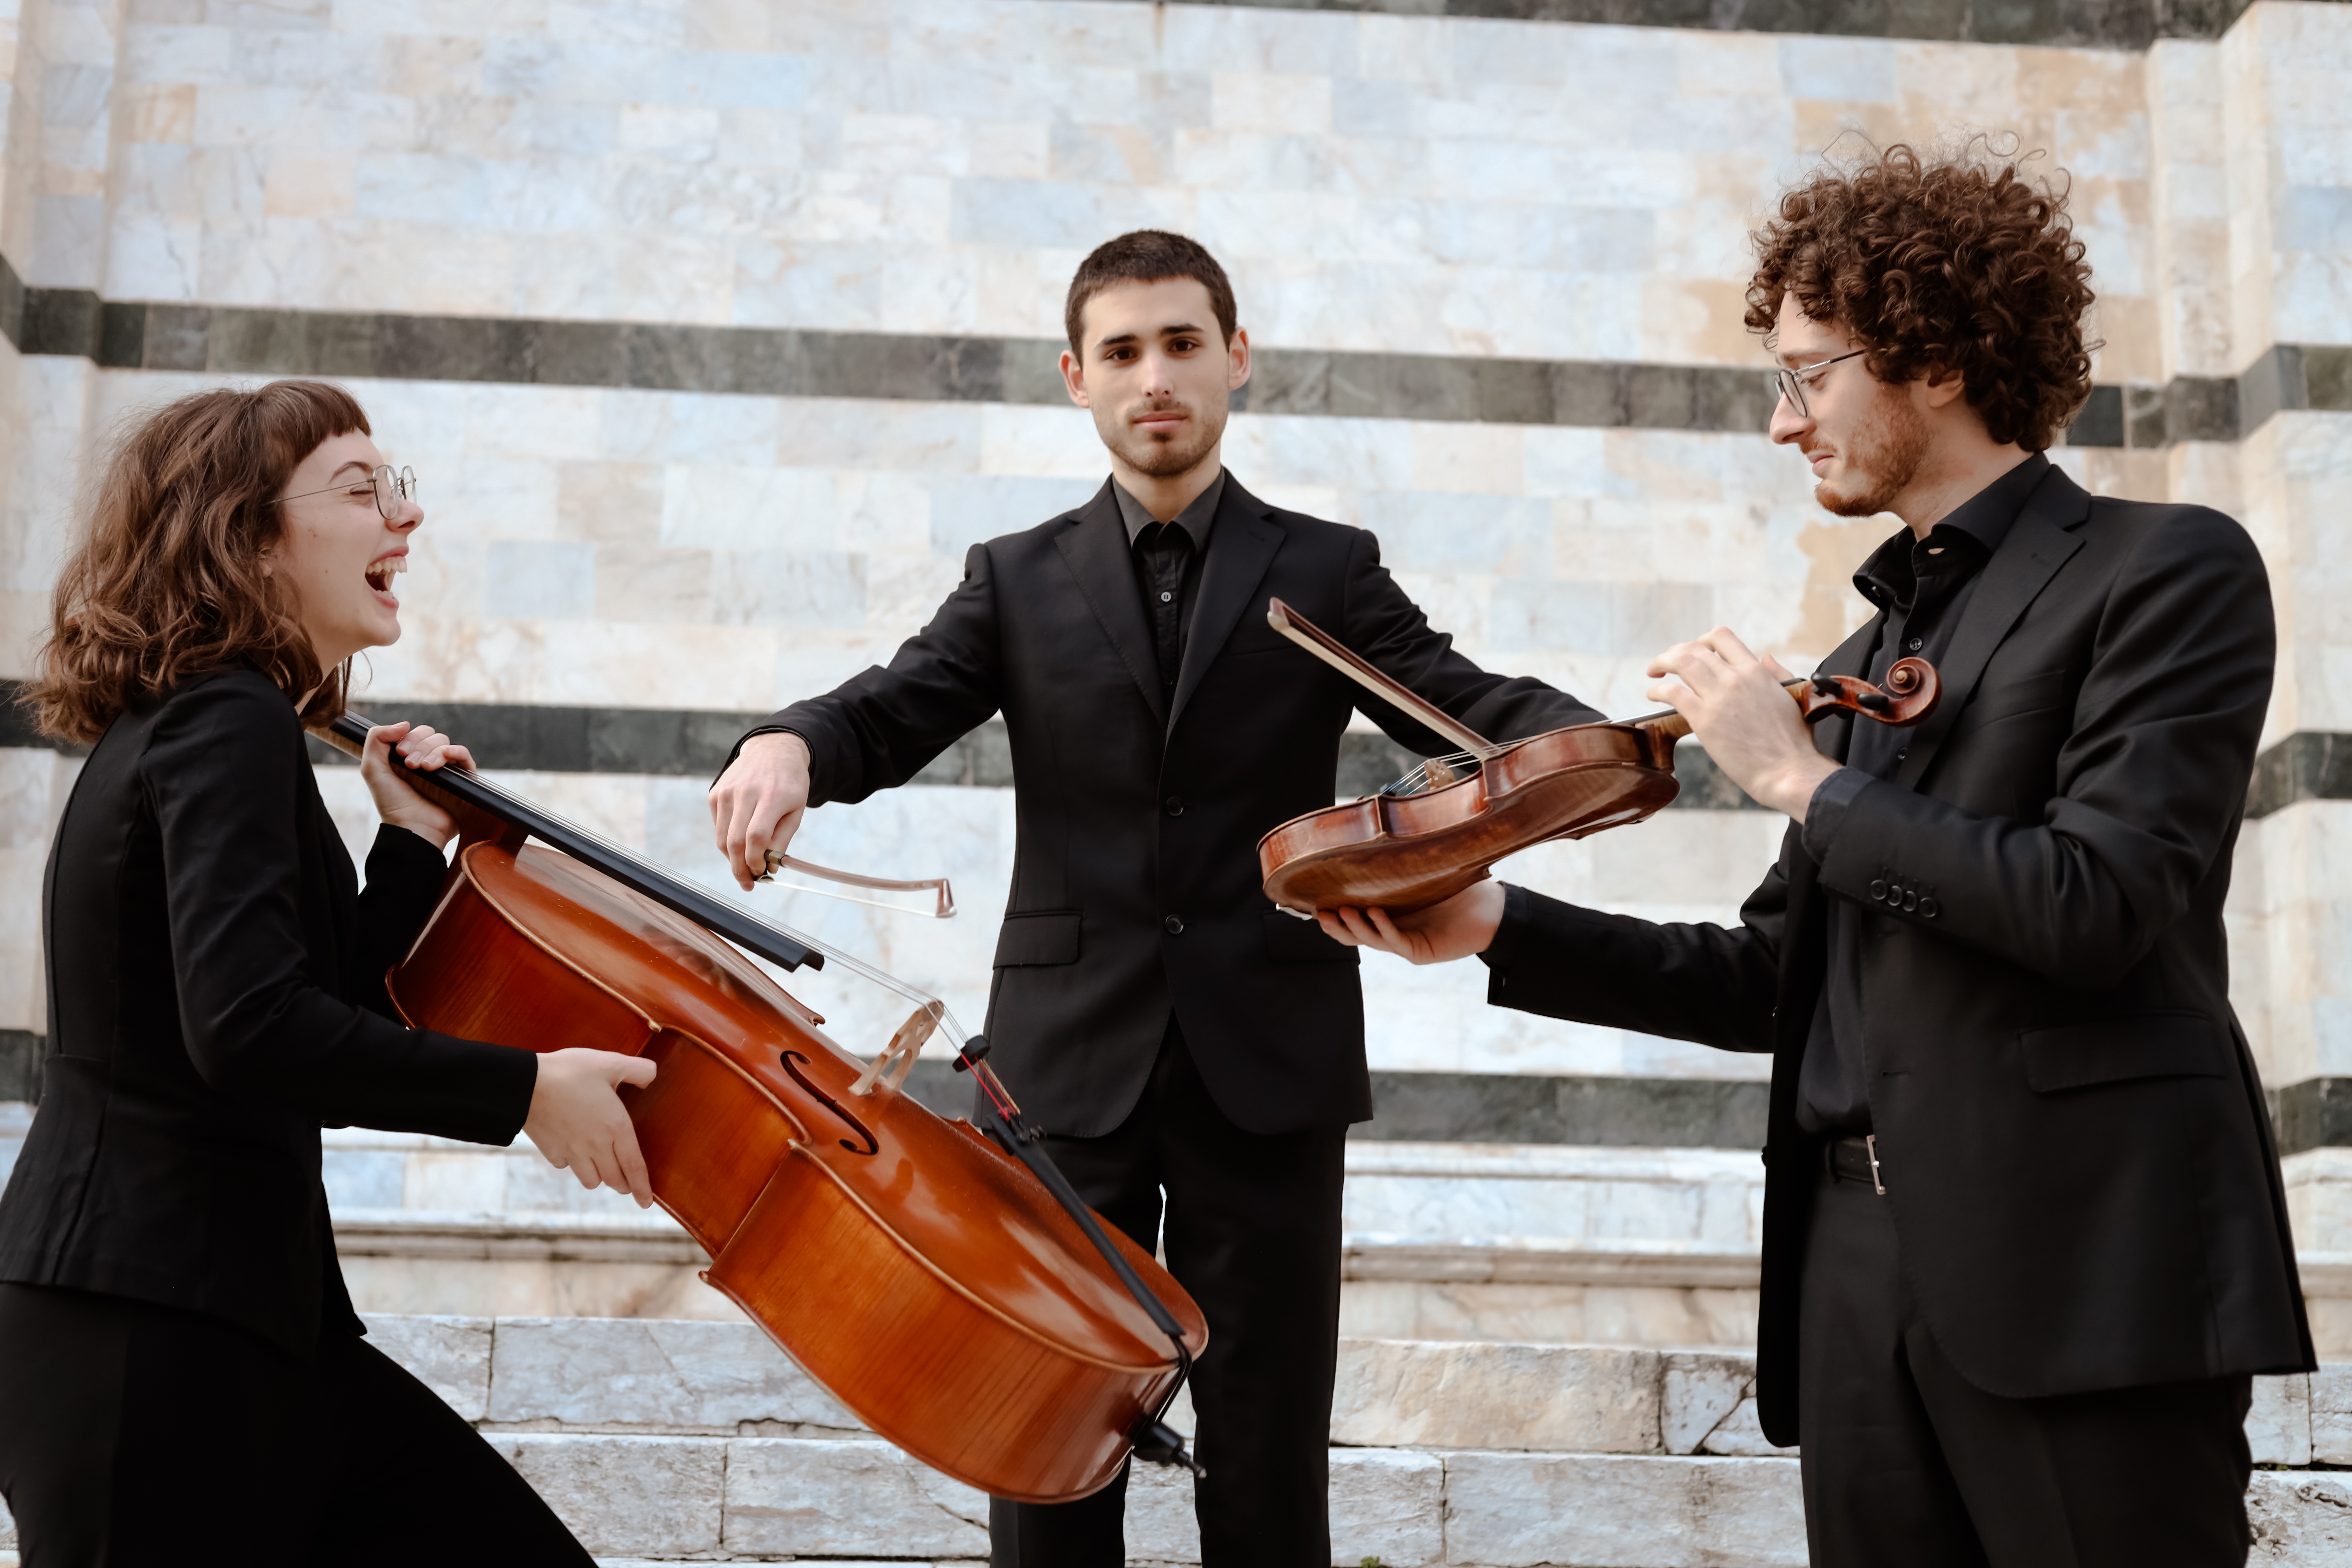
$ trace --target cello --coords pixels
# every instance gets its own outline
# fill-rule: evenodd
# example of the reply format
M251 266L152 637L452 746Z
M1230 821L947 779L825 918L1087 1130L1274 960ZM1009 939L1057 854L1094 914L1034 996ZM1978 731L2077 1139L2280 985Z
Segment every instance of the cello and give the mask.
M1257 845L1265 894L1276 907L1303 920L1341 907L1381 907L1397 915L1430 907L1485 879L1493 862L1543 841L1575 838L1646 819L1680 793L1674 771L1675 742L1691 732L1688 721L1674 710L1625 721L1580 724L1507 743L1492 742L1384 674L1276 598L1269 601L1267 619L1282 636L1464 749L1429 761L1377 793L1302 815L1270 829ZM1853 677L1818 675L1782 682L1808 723L1841 710L1896 726L1916 725L1934 711L1941 691L1936 669L1925 659L1905 657L1890 666L1883 689Z
M659 1068L651 1085L621 1088L658 1202L712 1258L703 1276L869 1427L932 1468L1000 1498L1061 1502L1099 1490L1135 1456L1198 1471L1164 1415L1208 1336L1202 1313L1165 1268L1080 1202L985 1060L985 1039L964 1034L943 1002L821 942L765 921L465 770L407 775L457 805L463 831L438 902L408 952L385 977L393 1005L409 1025L530 1050L585 1046L649 1058ZM918 1003L915 1011L870 1065L843 1048L746 952L791 971L835 964ZM918 1049L940 1029L980 1086L982 1125L939 1116L900 1089ZM321 738L349 752L363 744L370 721L347 712ZM953 908L945 886L849 878L866 887L937 887L943 913Z

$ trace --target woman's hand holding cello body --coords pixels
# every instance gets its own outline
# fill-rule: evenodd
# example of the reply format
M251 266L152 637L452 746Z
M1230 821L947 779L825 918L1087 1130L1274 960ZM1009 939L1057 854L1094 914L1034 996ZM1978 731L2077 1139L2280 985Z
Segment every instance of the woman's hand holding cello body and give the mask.
M524 1131L543 1156L558 1168L571 1170L584 1187L608 1186L635 1197L641 1209L653 1202L650 1180L632 1122L616 1092L622 1083L642 1087L655 1080L656 1068L652 1060L613 1052L574 1047L539 1055L537 1079Z

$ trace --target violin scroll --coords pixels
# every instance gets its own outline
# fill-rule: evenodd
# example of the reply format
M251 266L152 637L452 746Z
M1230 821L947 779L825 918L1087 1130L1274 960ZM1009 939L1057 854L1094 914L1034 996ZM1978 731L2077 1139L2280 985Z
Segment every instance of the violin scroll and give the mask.
M1810 722L1837 711L1847 711L1900 728L1919 724L1933 712L1940 698L1940 680L1932 664L1915 657L1900 659L1890 668L1883 687L1876 687L1859 678L1818 673L1792 688L1804 718Z

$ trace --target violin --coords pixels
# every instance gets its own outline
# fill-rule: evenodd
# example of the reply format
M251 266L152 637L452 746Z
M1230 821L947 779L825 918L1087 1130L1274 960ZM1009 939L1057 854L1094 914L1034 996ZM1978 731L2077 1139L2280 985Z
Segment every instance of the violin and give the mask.
M1377 793L1297 816L1268 831L1257 845L1265 893L1277 907L1302 919L1339 907L1381 907L1400 915L1433 905L1486 878L1493 863L1539 842L1575 838L1644 820L1675 798L1675 742L1691 732L1689 722L1673 710L1624 721L1586 723L1499 745L1482 737L1364 660L1276 598L1268 603L1268 622L1276 631L1463 749L1432 760ZM1895 726L1916 725L1932 713L1941 694L1937 674L1927 660L1906 657L1889 668L1883 689L1853 677L1820 674L1782 683L1808 722L1844 711Z
M1154 1258L1086 1208L985 1061L985 1039L964 1036L941 1000L682 880L465 770L450 768L410 779L456 805L465 828L436 907L386 982L393 1005L409 1025L530 1050L584 1046L648 1058L659 1065L651 1085L620 1089L659 1203L711 1258L703 1276L868 1426L928 1465L992 1495L1035 1503L1073 1500L1108 1485L1129 1455L1196 1470L1164 1415L1208 1336L1200 1309ZM822 1018L782 989L745 951L791 971L833 963L917 1002L916 1011L870 1065L826 1037ZM941 1029L982 1089L983 1126L940 1117L899 1090L917 1050ZM356 752L370 721L347 713L321 738ZM847 877L853 886L936 889L940 912L953 911L946 885Z

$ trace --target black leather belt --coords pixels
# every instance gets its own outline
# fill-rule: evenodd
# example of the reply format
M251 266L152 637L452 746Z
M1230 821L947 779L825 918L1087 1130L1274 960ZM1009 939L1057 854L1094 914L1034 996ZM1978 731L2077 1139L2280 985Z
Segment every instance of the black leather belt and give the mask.
M1885 1195L1883 1159L1876 1149L1874 1134L1837 1137L1826 1145L1826 1160L1831 1173L1839 1179L1868 1184L1878 1195Z

